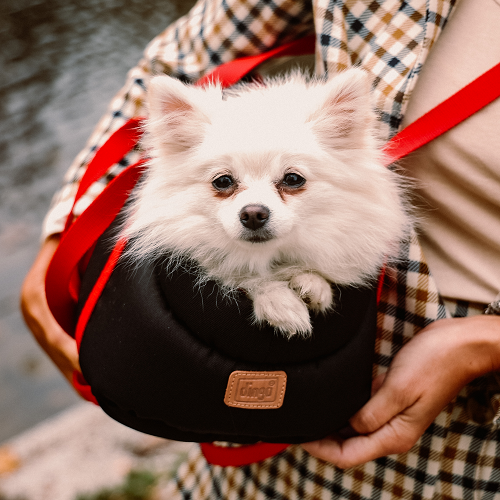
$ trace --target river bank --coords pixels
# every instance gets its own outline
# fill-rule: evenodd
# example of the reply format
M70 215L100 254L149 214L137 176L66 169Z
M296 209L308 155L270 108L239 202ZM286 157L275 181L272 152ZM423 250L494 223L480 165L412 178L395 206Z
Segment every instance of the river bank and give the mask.
M104 489L116 488L122 485L131 471L147 473L155 477L157 483L153 498L157 500L168 500L162 496L161 487L172 477L177 467L187 456L188 450L197 445L166 440L139 433L112 420L93 404L82 402L7 441L0 449L0 500L77 500L79 495L92 495Z

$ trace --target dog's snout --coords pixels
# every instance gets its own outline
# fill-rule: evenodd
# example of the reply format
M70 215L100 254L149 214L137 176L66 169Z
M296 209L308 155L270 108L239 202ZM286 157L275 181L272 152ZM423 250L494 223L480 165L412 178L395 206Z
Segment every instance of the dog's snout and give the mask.
M268 221L270 215L270 211L266 206L262 205L255 204L253 205L248 205L242 208L240 212L240 221L243 226L247 228L252 230L256 230L263 227Z

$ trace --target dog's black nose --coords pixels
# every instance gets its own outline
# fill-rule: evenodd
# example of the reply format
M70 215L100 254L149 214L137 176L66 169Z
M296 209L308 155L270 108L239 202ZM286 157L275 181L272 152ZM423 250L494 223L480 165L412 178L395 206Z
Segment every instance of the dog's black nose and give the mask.
M267 222L270 216L270 212L268 208L263 205L248 205L242 208L239 215L240 217L240 221L244 227L252 230L256 230L263 227Z

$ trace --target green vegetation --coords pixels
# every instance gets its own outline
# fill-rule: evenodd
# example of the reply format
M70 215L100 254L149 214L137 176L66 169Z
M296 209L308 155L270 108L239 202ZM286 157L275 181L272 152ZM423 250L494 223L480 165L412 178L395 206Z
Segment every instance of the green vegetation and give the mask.
M109 489L104 489L96 493L90 494L81 494L77 496L76 500L151 500L154 487L159 477L148 471L131 471L127 476L123 485Z

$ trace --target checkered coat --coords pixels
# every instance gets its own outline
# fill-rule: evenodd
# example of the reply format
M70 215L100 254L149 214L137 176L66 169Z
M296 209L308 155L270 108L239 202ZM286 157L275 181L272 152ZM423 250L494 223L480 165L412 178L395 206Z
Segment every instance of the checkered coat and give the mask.
M305 0L200 0L187 16L180 19L151 42L138 66L131 71L126 85L113 101L109 111L100 122L84 151L77 157L66 178L67 183L59 194L46 222L46 233L58 232L86 164L95 149L116 129L130 117L145 114L144 96L149 76L163 72L191 82L218 65L238 57L255 54L316 31L316 73L331 74L357 64L372 74L375 102L380 118L380 133L387 139L397 132L422 65L452 12L456 0L315 0L311 3ZM257 464L239 468L211 466L204 459L196 445L164 492L164 498L172 499L393 499L500 499L500 438L497 415L493 411L483 424L474 423L468 415L473 394L485 394L479 379L461 391L457 398L446 407L413 448L408 453L385 457L345 471L310 456L298 446L292 446L281 454ZM453 311L445 307L423 257L416 235L412 234L410 240L401 245L397 272L386 276L379 310L374 375L386 371L398 350L421 329L433 321L451 315L462 316L471 313L473 307L463 303L455 303ZM112 168L104 182L133 160L137 153L133 152ZM80 211L103 187L97 183L80 203Z

